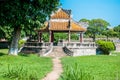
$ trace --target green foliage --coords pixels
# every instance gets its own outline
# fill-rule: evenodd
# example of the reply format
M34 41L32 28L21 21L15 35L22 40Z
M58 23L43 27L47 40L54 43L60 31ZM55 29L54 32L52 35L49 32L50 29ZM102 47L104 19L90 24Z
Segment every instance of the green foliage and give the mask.
M60 76L61 80L94 80L94 76L93 78L91 74L90 76L90 73L86 73L85 71L81 69L79 64L77 63L72 64L74 65L65 65L64 68L64 72L62 76L61 74L61 78Z
M43 33L42 36L42 40L45 42L49 42L49 34L47 33Z
M116 33L117 33L117 36L120 40L120 25L117 26L113 28Z
M70 71L76 71L74 72L78 73L80 70L80 73L79 74L82 73L84 74L84 73L88 73L86 74L85 75L89 77L89 78L93 77L95 78L91 80L119 80L120 78L120 69L119 65L120 67L119 61L120 63L120 55L118 56L112 56L104 55L100 55L98 56L88 56L72 57L66 57L62 58L63 69L64 71L62 76L66 76L66 74L71 74L72 72ZM77 64L79 69L77 70L79 70L78 72L74 66L76 65L74 64ZM70 72L66 73L66 68L69 68ZM60 79L63 80L68 80L70 79L72 75L71 75L69 79ZM72 79L75 80L81 80L81 79ZM71 69L71 68L72 65L72 68L75 68L73 69ZM87 79L83 79L82 80L86 80ZM77 75L79 75L77 74L75 74ZM67 65L69 66L66 66Z
M98 48L104 53L102 54L107 54L107 55L111 52L109 51L115 50L115 46L113 42L109 41L108 41L99 40L95 42L97 43L99 47Z
M54 42L56 43L60 40L68 40L68 34L66 33L54 33ZM48 42L49 40L49 34L47 33L43 33L42 35L42 39L44 42ZM79 37L78 36L76 33L72 33L74 34L71 34L71 39L74 40L78 40Z
M56 8L59 4L59 0L52 0L54 1L48 0L26 0L28 1L17 0L13 1L7 0L6 1L2 1L0 4L1 13L0 16L1 20L0 20L2 23L0 24L1 26L8 25L8 27L14 28L15 27L22 27L23 30L33 30L33 28L36 28L41 25L41 22L44 22L46 20L46 16L47 17L52 13L50 12L56 10Z
M71 39L74 40L79 40L79 38L78 34L74 33L71 34Z
M5 37L5 33L2 27L0 25L0 39L6 38Z
M104 30L102 34L106 36L107 38L108 41L108 37L115 37L116 36L116 32L112 29L106 29L105 32Z
M1 25L0 27L0 35L1 33L0 37L5 39L9 41L10 43L11 40L12 35L11 37L12 33L13 35L12 31L13 33L13 29L7 26L2 27Z
M84 18L79 21L81 22L86 22L88 24L87 31L86 30L85 35L89 35L88 36L93 38L93 41L95 41L96 35L98 35L102 34L105 29L106 31L106 29L110 24L106 21L102 19L93 19L91 20L85 19Z
M101 34L103 30L104 31L107 27L107 26L111 25L106 21L101 19L92 19L89 23L89 27L87 29L89 34L90 33L92 35L93 39L94 42L96 37L97 34Z
M67 40L67 38L68 38L66 33L54 33L54 42L56 43L60 40Z
M6 29L5 26L7 26L10 30L14 30L10 33L13 35L9 37L12 37L11 44L9 52L11 54L17 54L15 50L19 50L17 49L18 45L18 41L20 37L21 31L26 32L22 34L24 34L28 35L33 34L35 30L39 29L40 27L47 18L48 17L49 17L52 12L56 10L59 4L59 0L24 0L26 1L20 0L11 0L13 1L9 0L5 0L0 1L0 23L1 21L0 26L1 26L5 29Z
M87 18L83 18L78 21L80 22L88 22L88 24L90 20L86 19Z
M23 46L26 41L21 39L20 41L19 39L19 46L18 44L19 48Z

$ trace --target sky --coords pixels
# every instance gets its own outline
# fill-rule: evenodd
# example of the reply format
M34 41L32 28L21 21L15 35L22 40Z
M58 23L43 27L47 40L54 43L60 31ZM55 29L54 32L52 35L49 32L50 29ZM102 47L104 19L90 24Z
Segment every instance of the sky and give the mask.
M111 26L109 27L113 27L116 26L120 24L120 0L60 0L60 1L62 5L60 6L64 9L71 9L72 11L72 16L75 21L78 21L83 18L90 19L88 20L100 18L104 20L105 20L110 23Z

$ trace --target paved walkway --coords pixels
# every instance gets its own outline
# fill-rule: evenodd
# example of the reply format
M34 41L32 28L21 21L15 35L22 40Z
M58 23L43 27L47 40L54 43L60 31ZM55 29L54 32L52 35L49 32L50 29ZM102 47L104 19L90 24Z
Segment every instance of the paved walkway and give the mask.
M53 70L49 73L48 73L46 77L41 80L57 80L60 76L63 71L62 69L62 65L59 57L54 58L52 59L53 63Z

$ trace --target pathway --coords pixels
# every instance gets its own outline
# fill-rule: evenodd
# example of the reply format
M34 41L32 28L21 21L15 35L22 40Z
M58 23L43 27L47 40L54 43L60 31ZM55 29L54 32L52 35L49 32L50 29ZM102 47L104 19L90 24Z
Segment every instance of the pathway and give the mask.
M57 80L60 76L63 71L62 69L62 65L59 57L56 57L52 59L53 63L53 70L49 73L48 73L46 77L41 80Z

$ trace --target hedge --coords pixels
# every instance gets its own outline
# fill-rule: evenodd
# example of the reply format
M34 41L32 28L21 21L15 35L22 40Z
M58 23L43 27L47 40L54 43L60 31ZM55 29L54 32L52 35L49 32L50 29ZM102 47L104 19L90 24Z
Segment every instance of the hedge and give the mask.
M109 41L98 40L98 41L95 42L98 44L98 49L102 51L103 53L102 54L110 55L109 54L111 53L109 52L115 50L115 46L113 42Z

